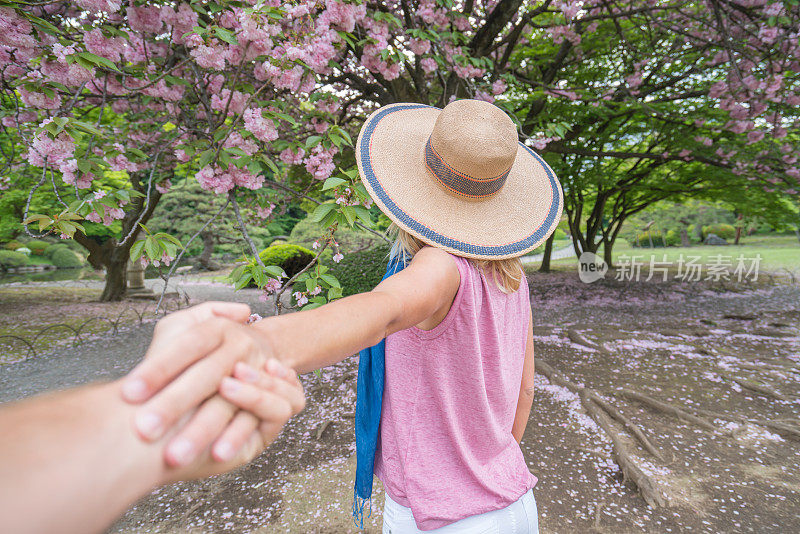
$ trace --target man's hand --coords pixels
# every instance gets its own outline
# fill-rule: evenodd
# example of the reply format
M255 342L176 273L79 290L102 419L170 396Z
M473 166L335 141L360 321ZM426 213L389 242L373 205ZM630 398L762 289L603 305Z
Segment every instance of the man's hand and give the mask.
M248 441L259 426L259 420L248 411L238 411L235 406L216 393L223 378L233 375L236 362L248 363L252 369L263 369L271 353L245 323L251 312L246 305L227 303L207 303L168 315L156 325L153 341L144 360L123 381L123 397L130 403L145 403L136 413L134 424L139 435L146 441L156 441L182 418L199 406L188 422L170 441L165 452L165 461L172 466L188 465L217 438L213 451L214 458L222 462L229 462ZM271 367L274 371L288 373L279 367Z

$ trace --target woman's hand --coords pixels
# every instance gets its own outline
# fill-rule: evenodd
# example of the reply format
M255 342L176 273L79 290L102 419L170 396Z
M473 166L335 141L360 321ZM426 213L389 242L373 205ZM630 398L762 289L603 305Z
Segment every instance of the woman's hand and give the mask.
M219 389L220 395L227 401L259 421L258 428L252 432L248 426L236 425L236 418L215 442L214 446L203 449L188 463L165 469L165 478L163 482L200 478L225 472L250 462L272 443L288 420L305 408L305 398L302 386L296 374L272 366L261 371L239 361L234 367L233 377L223 377ZM209 429L205 434L200 435L200 441L209 443L217 437L217 431ZM220 443L226 444L224 454L219 455ZM182 434L185 429L180 429L177 433Z
M123 381L123 398L130 403L145 403L136 413L134 424L139 435L146 441L157 441L182 418L197 408L166 448L165 459L170 466L190 465L216 438L212 451L215 459L227 463L238 454L239 448L248 443L257 427L266 437L272 432L249 411L238 411L236 406L217 393L223 378L233 375L238 362L248 364L251 370L264 369L272 352L245 322L250 314L249 307L240 304L222 303L208 303L171 314L156 324L153 341L144 360ZM269 368L275 376L282 375L288 378L291 373L274 361ZM238 379L247 374L240 365Z

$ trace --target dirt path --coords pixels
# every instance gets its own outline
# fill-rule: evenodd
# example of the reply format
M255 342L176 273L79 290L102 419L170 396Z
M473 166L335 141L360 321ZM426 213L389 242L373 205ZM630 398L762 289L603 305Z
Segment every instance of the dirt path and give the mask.
M665 458L662 462L640 449L634 449L638 463L666 494L670 507L651 509L632 483L623 481L606 434L587 416L577 395L537 374L535 407L522 445L531 470L540 479L535 490L542 532L800 532L800 447L796 441L756 425L741 425L729 420L709 420L730 433L713 433L612 393L627 387L690 411L698 409L771 421L798 422L800 375L787 367L800 365L800 289L786 286L738 291L718 291L702 285L640 283L621 286L612 280L584 286L572 272L530 276L536 328L536 356L572 382L594 388L644 430ZM353 419L356 361L355 357L325 371L322 377L306 376L309 405L264 455L237 472L201 482L168 486L141 500L111 529L115 532L356 532L349 514L352 490ZM6 401L50 389L121 375L140 358L152 331L149 325L18 364L0 366L0 400ZM255 292L235 295L226 288L209 285L185 286L194 300L233 299L258 302ZM382 496L379 490L367 532L379 532ZM783 401L748 388L756 379L785 396ZM623 433L627 445L635 444Z

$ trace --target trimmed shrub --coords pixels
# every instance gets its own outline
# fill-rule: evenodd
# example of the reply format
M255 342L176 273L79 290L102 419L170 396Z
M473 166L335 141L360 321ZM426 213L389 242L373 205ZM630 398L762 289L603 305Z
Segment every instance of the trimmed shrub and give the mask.
M43 256L45 251L50 245L47 241L35 240L31 240L24 244L24 246L30 249L33 254L39 256Z
M704 239L710 234L714 234L724 239L729 240L735 238L736 231L734 226L729 224L711 224L713 225L704 226L702 229Z
M49 247L45 250L44 256L49 259L52 260L55 253L59 251L59 250L63 250L72 251L72 249L66 245L58 243L60 244L54 244Z
M304 247L293 244L278 244L265 248L259 255L265 265L273 265L281 267L290 278L299 272L314 258L315 254L310 250Z
M2 245L3 248L7 250L13 251L23 246L23 244L18 241L14 240L12 240Z
M61 249L56 251L50 259L55 266L59 268L77 268L82 266L82 263L79 257L73 252L67 249Z
M83 254L87 254L86 249L81 245L73 239L65 239L55 245L64 245L66 246L75 252L78 252Z
M560 228L557 228L554 232L554 241L563 240L567 239L567 235L565 231Z
M369 249L350 254L346 254L340 262L332 265L329 272L338 279L342 286L344 296L371 291L378 284L385 273L388 260L388 255L390 248L388 244L383 243Z
M0 268L4 269L23 266L28 263L28 259L26 255L14 251L6 250L0 250Z
M638 234L639 248L650 248L650 237L652 240L653 248L660 248L664 246L664 240L662 240L662 235L660 231L650 231L648 236L648 232L641 232ZM636 246L636 242L634 239L633 245Z
M667 246L679 246L681 243L680 234L674 229L667 232L665 237Z

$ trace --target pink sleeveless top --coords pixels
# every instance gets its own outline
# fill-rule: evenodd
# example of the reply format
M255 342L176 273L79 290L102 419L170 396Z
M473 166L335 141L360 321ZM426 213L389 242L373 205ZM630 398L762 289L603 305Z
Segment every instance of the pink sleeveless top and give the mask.
M511 433L521 384L530 308L528 284L524 277L518 291L506 295L465 258L452 255L460 272L460 287L448 313L440 324L428 332L414 327L387 336L385 354L385 386L379 439L376 452L375 473L382 481L386 492L398 503L411 509L419 530L433 530L470 516L504 508L517 500L537 483L537 479L528 469L520 448Z

